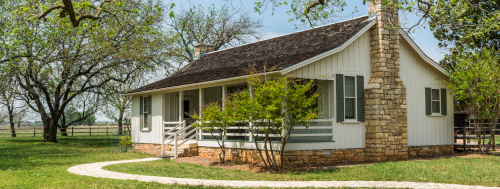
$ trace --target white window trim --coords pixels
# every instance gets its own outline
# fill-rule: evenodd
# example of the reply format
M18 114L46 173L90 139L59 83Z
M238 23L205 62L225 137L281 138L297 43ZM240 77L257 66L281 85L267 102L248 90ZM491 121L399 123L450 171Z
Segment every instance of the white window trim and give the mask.
M357 79L356 75L344 75L343 81L343 85L344 89L343 88L344 96L344 119L343 123L354 123L358 122L357 107ZM355 88L354 97L354 110L355 118L353 119L349 119L345 118L346 112L346 94L345 96L346 90L346 81L345 77L354 77L354 90ZM348 97L351 98L353 97Z
M146 107L145 99L149 97L147 96L144 97L143 95L142 102L143 108L142 106L143 111L141 116L143 117L142 124L141 132L142 131L150 131L149 127L148 129L147 126L146 122L147 120L147 116L145 116L143 115L148 113L145 107Z
M441 103L441 90L439 89L431 88L431 116L442 116ZM433 102L437 102L435 101L439 102L438 108L439 110L440 111L436 113L432 111L433 103ZM438 90L439 94L438 95L439 100L433 100L433 90Z

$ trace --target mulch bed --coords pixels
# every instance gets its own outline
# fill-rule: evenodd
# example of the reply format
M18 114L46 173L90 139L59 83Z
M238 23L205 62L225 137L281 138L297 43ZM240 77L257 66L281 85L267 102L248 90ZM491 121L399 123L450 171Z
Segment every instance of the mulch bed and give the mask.
M231 161L226 159L226 162L223 164L220 163L219 159L215 158L211 158L196 156L191 157L181 157L173 160L177 162L190 163L204 166L224 168L227 169L240 170L258 173L276 173L272 171L266 170L264 166L260 164L255 164L236 162ZM323 170L332 168L349 167L362 165L373 164L373 162L369 162L365 163L338 163L334 165L323 165L313 164L307 165L287 167L283 172L287 171L298 172L308 172L316 170ZM444 158L450 158L454 157L461 158L481 158L484 156L500 156L496 155L487 154L489 155L472 154L456 153L451 154L438 156L420 157L414 157L403 161L410 161L414 160L421 161L425 161Z

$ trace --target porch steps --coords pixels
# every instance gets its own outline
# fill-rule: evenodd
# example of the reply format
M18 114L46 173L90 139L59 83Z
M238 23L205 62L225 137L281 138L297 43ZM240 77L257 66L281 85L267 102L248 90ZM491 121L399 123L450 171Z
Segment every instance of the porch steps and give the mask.
M198 148L197 143L185 143L185 144L177 146L177 153L178 157L186 157L197 156L198 154ZM165 156L174 156L175 149L174 145L170 144L168 145L166 145L164 149L165 151Z

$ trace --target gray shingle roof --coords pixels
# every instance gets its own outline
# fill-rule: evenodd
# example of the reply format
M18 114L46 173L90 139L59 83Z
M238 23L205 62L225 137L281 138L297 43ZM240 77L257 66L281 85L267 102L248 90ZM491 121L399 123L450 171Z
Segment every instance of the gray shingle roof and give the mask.
M340 46L346 42L370 22L366 22L369 16L364 16L316 28L293 33L286 35L243 45L209 53L191 62L183 68L172 75L166 78L127 92L126 94L141 92L171 87L210 81L248 75L252 69L255 73L261 73L269 71L270 68L275 68L274 71L278 71L287 67L293 65Z

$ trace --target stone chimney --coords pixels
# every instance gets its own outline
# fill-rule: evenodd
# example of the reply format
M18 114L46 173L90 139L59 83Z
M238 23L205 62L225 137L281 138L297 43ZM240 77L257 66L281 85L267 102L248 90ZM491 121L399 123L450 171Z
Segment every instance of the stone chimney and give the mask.
M195 49L195 60L199 58L203 55L210 52L214 51L215 47L216 46L209 44L199 43L194 45Z
M367 161L383 161L408 159L407 128L406 89L400 77L400 56L398 15L397 0L388 0L389 4L384 3L385 0L369 1L369 10L370 14L377 13L376 23L370 30L370 40L371 78L365 89L365 118L366 148L365 150Z

